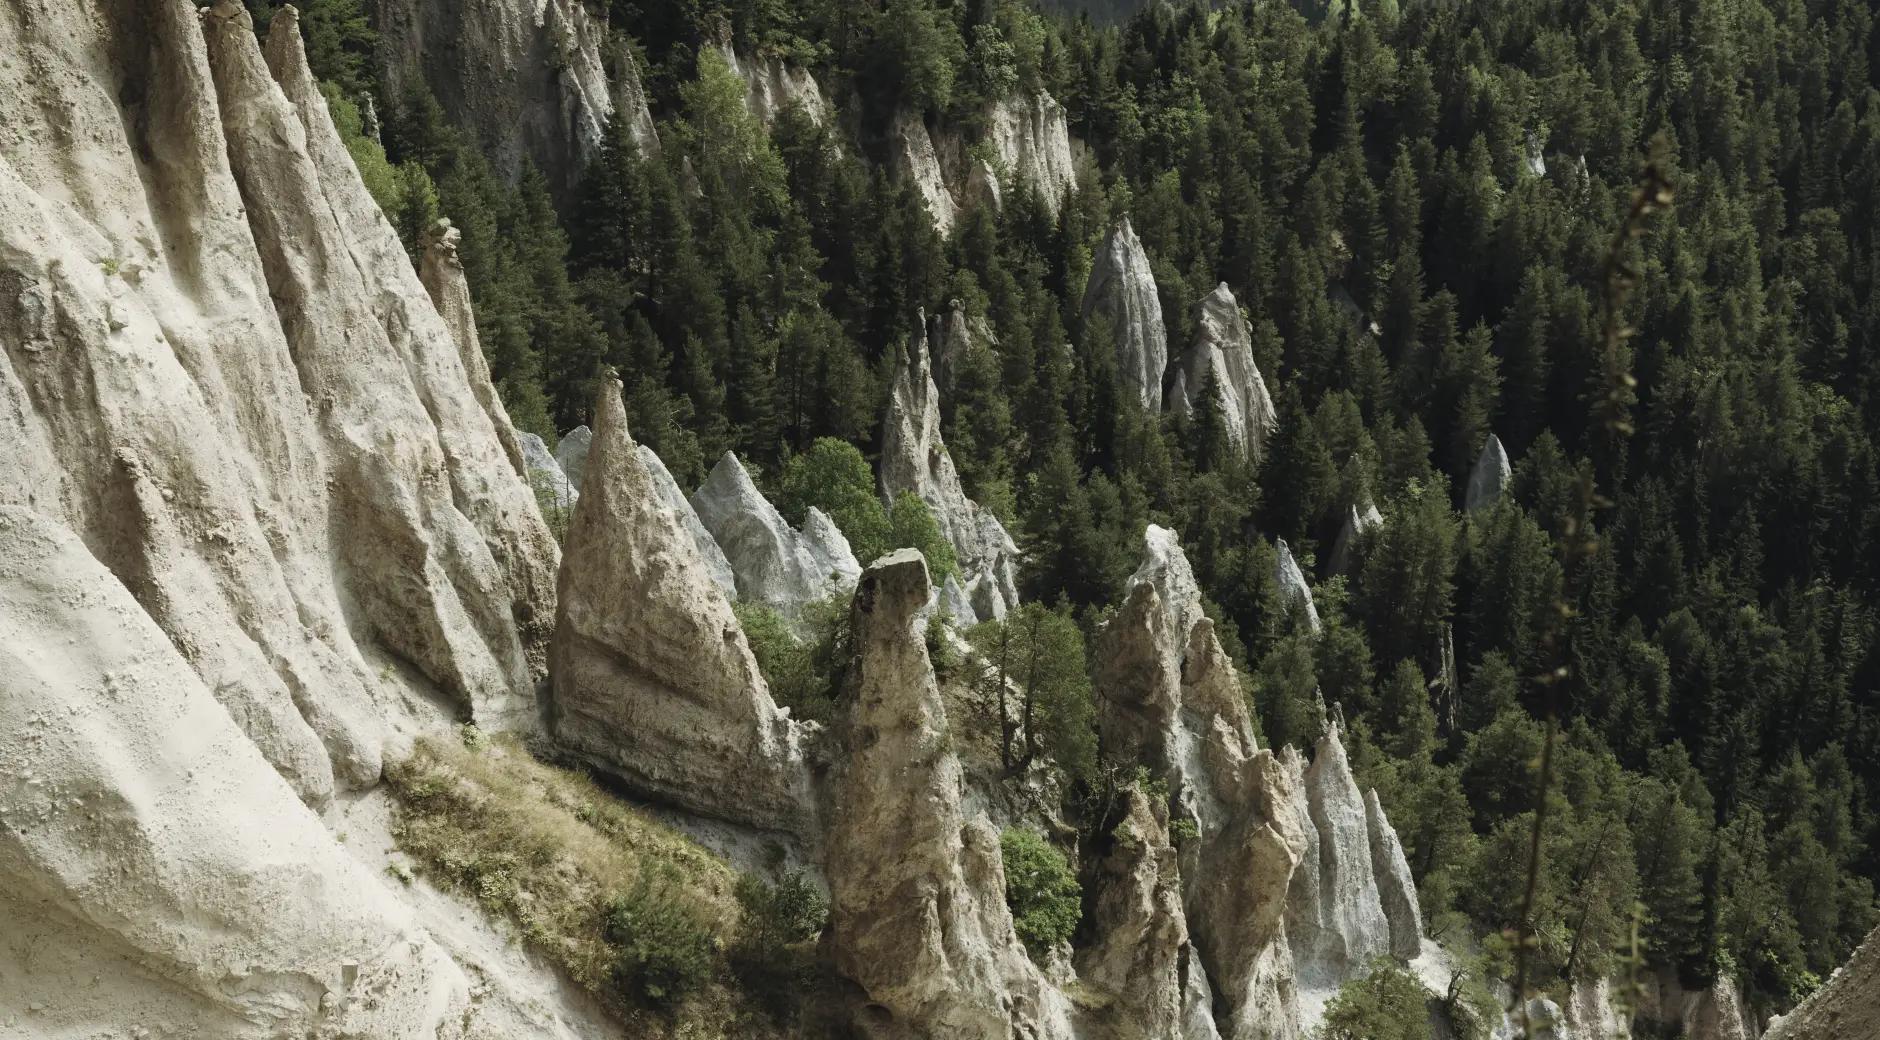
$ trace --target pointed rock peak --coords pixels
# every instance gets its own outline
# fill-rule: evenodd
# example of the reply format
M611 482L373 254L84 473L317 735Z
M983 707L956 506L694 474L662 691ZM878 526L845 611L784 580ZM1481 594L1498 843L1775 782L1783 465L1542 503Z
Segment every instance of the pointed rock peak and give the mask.
M727 599L736 599L735 576L723 552L700 520L695 510L657 453L645 444L637 444L638 453L654 484L660 503L677 518L693 540L712 579ZM580 460L584 465L589 434L588 427L582 426L561 441L564 447L568 446L575 433L583 434Z
M1380 902L1389 926L1391 955L1408 962L1420 955L1423 934L1417 890L1400 841L1385 814L1376 790L1365 791L1365 809L1373 872L1377 885Z
M630 437L618 379L602 380L586 481L569 530L560 581L550 718L556 742L644 795L706 815L782 831L801 831L812 813L808 776L793 723L773 702L741 628L678 515L664 507L644 457Z
M1320 631L1321 623L1310 586L1285 539L1277 539L1276 544L1277 558L1275 568L1275 579L1282 602L1288 609L1297 608L1303 615L1309 631L1315 634Z
M592 440L592 432L588 426L580 425L571 430L560 439L555 451L556 458L565 473L577 489L581 486L585 473L585 467Z
M524 458L525 474L539 495L544 495L555 508L566 510L573 507L579 496L579 490L566 475L543 440L536 434L524 432L518 435L520 449Z
M1328 562L1328 573L1334 575L1349 575L1355 570L1358 563L1358 552L1363 536L1382 523L1382 515L1367 497L1361 504L1348 506Z
M1127 583L1133 599L1139 586L1152 586L1178 639L1183 638L1202 613L1200 589L1177 532L1151 523L1144 530L1144 558Z
M727 451L690 501L699 519L717 543L731 567L741 599L768 605L794 620L808 604L845 592L862 572L845 538L828 518L813 509L802 532L790 528L774 505L761 493L735 454Z
M1490 433L1470 475L1466 491L1465 508L1470 512L1492 507L1502 496L1512 477L1512 470L1509 458L1497 435Z
M1263 377L1253 359L1251 330L1227 284L1222 283L1197 306L1196 337L1178 368L1169 404L1184 414L1191 414L1202 406L1200 395L1212 386L1218 415L1230 442L1251 459L1258 459L1277 424L1277 413Z
M1166 330L1150 261L1126 215L1110 235L1094 260L1081 307L1086 323L1099 314L1110 324L1120 381L1138 398L1145 410L1161 411L1163 396L1163 377L1168 364Z
M480 343L469 286L458 252L461 234L447 219L440 218L423 234L423 250L419 272L420 280L455 341L475 397L489 416L505 452L516 471L527 478L528 469L519 438L490 378L487 362Z

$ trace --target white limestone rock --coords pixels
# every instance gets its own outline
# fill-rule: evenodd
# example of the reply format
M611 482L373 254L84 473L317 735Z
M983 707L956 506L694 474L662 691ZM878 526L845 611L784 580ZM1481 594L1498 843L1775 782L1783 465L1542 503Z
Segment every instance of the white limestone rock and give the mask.
M1525 172L1532 176L1541 177L1546 175L1547 169L1544 153L1544 143L1538 134L1531 130L1525 133L1524 144L1523 161Z
M616 34L608 53L608 80L611 86L612 122L623 122L627 136L633 143L642 157L657 158L662 154L662 145L649 108L638 61L631 44L623 37Z
M691 537L712 580L728 600L735 600L737 595L735 577L728 560L659 456L647 445L635 444L643 465L652 478L660 503L676 517ZM580 458L585 465L587 443L592 443L590 434L582 443ZM586 434L586 426L576 428ZM563 445L570 441L564 437Z
M476 324L468 282L458 253L462 233L441 217L424 233L420 280L445 323L458 347L463 367L478 401L489 415L505 452L518 473L526 478L528 473L519 438L491 379Z
M729 562L741 600L765 604L794 620L808 605L851 590L861 571L845 539L828 518L812 507L802 532L791 529L773 505L759 491L734 453L727 452L690 500L698 516Z
M1034 94L1003 98L991 104L985 114L985 136L1001 178L1029 186L1035 191L1054 217L1077 181L1064 108L1048 92L1041 90Z
M1315 634L1321 630L1321 621L1316 608L1311 588L1285 539L1277 539L1276 546L1275 580L1281 602L1286 610L1297 610L1305 620L1308 630Z
M1354 505L1348 507L1346 516L1334 543L1329 562L1329 573L1333 575L1351 575L1356 571L1359 561L1359 550L1366 534L1382 524L1383 518L1376 506L1367 497L1362 506Z
M1169 785L1176 816L1192 825L1195 836L1184 843L1180 857L1184 912L1198 961L1226 1013L1215 1020L1220 1035L1235 1040L1296 1037L1299 1016L1285 916L1287 886L1305 851L1310 823L1293 781L1271 752L1257 748L1242 684L1203 613L1194 577L1173 533L1151 525L1145 535L1145 560L1131 580L1126 602L1099 636L1097 659L1098 724L1106 750L1141 763Z
M122 1035L127 1024L161 1025L167 1035L233 1040L257 1037L453 1037L468 1002L467 982L381 882L337 844L124 587L61 522L21 506L0 506L0 715L0 918L0 1030L50 1037Z
M1495 434L1490 433L1471 472L1466 489L1465 511L1472 512L1493 507L1501 498L1512 478L1512 467L1503 445Z
M596 428L581 496L571 523L561 572L549 717L557 744L619 778L640 794L706 815L771 830L807 832L813 805L797 725L773 702L738 622L679 516L663 504L654 478L629 434L617 380L605 380L595 407Z
M1405 962L1415 959L1421 952L1423 935L1420 906L1417 889L1401 844L1382 807L1375 790L1367 790L1363 796L1372 867L1381 906L1388 924L1389 950L1393 956Z
M530 163L545 175L555 196L565 199L587 161L597 154L615 107L605 57L608 30L605 15L582 0L496 0L475 4L427 3L422 0L369 0L372 23L380 38L379 66L384 72L387 98L401 98L417 82L426 85L452 123L469 129L497 171L514 181Z
M1017 546L998 519L966 496L941 436L939 394L931 373L928 342L944 333L937 321L931 330L924 318L920 329L908 338L898 353L883 430L879 475L882 498L889 505L903 493L913 493L927 505L940 529L954 549L963 583L972 601L977 621L1000 617L1017 604Z
M933 378L942 393L950 393L966 360L978 352L996 350L998 341L989 321L982 315L969 315L961 301L952 300L943 318L937 319L938 334L930 336L933 365Z
M584 481L586 460L592 440L592 432L587 425L579 425L560 438L555 451L556 462L577 490Z
M913 184L923 200L936 230L943 236L950 233L958 217L959 206L947 182L933 139L920 113L903 108L896 113L890 131L892 169L896 176Z
M1365 801L1356 784L1334 721L1318 743L1312 763L1303 772L1305 800L1316 835L1317 866L1315 886L1300 883L1308 874L1296 878L1289 896L1286 924L1293 940L1300 978L1312 986L1332 989L1361 974L1370 961L1392 950L1392 936L1374 872Z
M848 752L832 782L834 812L826 839L825 868L830 890L830 919L824 941L837 971L859 989L857 1024L870 1035L998 1040L1020 1035L1043 1040L1070 1040L1069 1003L1033 964L1017 937L1004 896L1004 874L997 827L963 809L963 773L952 746L946 708L928 658L922 619L931 588L925 564L917 550L901 549L870 564L855 596L852 627L857 676L844 727Z
M264 273L304 389L311 398L329 461L334 547L354 580L350 604L381 642L463 703L488 728L534 725L533 684L543 667L557 553L528 485L515 473L489 412L479 403L457 343L414 271L396 232L362 185L307 64L295 15L283 7L271 24L264 65L242 6L223 0L202 20L231 162Z
M1196 338L1178 368L1176 390L1170 391L1169 404L1183 415L1192 415L1201 405L1201 395L1211 386L1228 440L1252 460L1262 459L1266 443L1277 426L1277 414L1264 380L1253 359L1251 331L1229 287L1222 282L1198 307Z
M1144 409L1158 413L1163 406L1163 380L1169 359L1161 305L1147 255L1127 216L1111 233L1094 260L1081 307L1086 323L1099 314L1110 322L1119 380L1127 393L1138 399Z
M816 126L824 125L830 118L829 106L814 76L806 70L786 62L777 55L748 56L739 54L728 42L720 42L715 48L732 73L744 82L746 109L766 128L772 127L786 110L796 108Z
M545 490L551 506L564 512L573 508L579 497L578 487L568 478L543 440L536 433L518 433L526 474L532 485Z

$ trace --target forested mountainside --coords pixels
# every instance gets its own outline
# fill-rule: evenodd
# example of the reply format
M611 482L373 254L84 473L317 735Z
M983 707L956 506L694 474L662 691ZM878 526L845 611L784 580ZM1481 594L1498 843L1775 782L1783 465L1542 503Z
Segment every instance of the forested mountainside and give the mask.
M0 0L0 618L0 1038L858 1038L865 1040L1357 1040L1513 1037L1863 1040L1880 1034L1880 818L1876 413L1873 14L1850 1L1159 4L1092 20L1003 0L762 2Z
M776 491L831 437L876 455L894 358L924 312L972 327L940 381L945 445L965 491L1015 532L1022 592L1093 630L1114 606L1145 522L1179 531L1228 652L1248 674L1265 738L1308 745L1322 733L1321 701L1347 719L1353 762L1397 823L1434 932L1492 938L1520 923L1540 749L1552 748L1544 867L1532 905L1540 976L1603 978L1632 958L1675 967L1689 986L1737 976L1757 1009L1785 1008L1819 984L1876 921L1876 506L1876 122L1872 11L1854 2L1365 3L1308 17L1283 4L1155 5L1114 28L1040 14L1018 2L615 4L606 13L611 67L636 70L651 120L613 119L579 167L505 173L486 159L507 128L455 124L415 78L396 91L374 73L371 10L328 0L306 19L315 66L341 102L376 109L383 127L361 168L409 238L439 212L457 221L490 369L518 426L549 438L589 419L590 379L605 364L623 373L630 426L689 488L729 449ZM992 155L1012 98L1062 111L1075 183L1042 181L994 162L981 188L954 172ZM1676 198L1616 254L1634 275L1612 382L1603 343L1611 251L1647 159ZM1250 419L1204 354L1237 335L1249 343L1265 414ZM737 61L800 77L814 103L749 106ZM939 191L926 190L908 154L938 153ZM1099 282L1137 290L1112 308Z

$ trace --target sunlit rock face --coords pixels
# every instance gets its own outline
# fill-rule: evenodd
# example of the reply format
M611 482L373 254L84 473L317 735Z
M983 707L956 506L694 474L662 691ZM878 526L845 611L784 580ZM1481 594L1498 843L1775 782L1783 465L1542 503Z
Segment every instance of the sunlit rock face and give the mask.
M822 511L812 507L801 531L792 528L757 488L735 454L727 452L690 500L699 519L722 551L733 573L740 600L764 604L791 618L798 617L806 606L851 591L861 571L844 536Z
M1213 394L1213 404L1229 443L1252 460L1262 459L1266 442L1278 424L1272 397L1253 359L1251 331L1235 297L1223 282L1198 306L1196 338L1178 366L1176 389L1169 396L1170 407L1190 417L1203 407L1203 394Z
M805 830L811 802L798 728L774 702L727 599L716 583L682 519L661 500L654 476L628 433L617 381L605 380L594 409L596 423L581 495L571 523L561 573L550 712L552 735L558 744L614 775L644 795L702 814L784 832Z
M1500 500L1512 478L1512 470L1508 455L1498 437L1490 433L1468 479L1464 507L1469 513L1489 508Z
M1126 217L1111 233L1094 259L1081 307L1086 323L1097 317L1109 323L1119 380L1147 411L1160 412L1163 400L1163 379L1168 363L1166 332L1156 284L1143 245Z

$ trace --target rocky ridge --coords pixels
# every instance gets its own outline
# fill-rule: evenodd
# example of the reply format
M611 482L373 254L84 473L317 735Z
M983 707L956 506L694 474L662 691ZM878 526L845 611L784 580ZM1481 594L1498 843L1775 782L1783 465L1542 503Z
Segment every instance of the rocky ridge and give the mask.
M560 576L548 725L558 744L620 778L640 794L705 815L784 832L802 831L811 801L798 726L775 705L735 616L682 520L662 500L653 475L628 432L618 381L604 379L595 406L594 438Z
M943 339L947 333L939 318L930 323L924 317L898 352L883 430L879 475L882 497L889 506L901 493L913 493L927 505L940 529L955 550L965 596L973 612L960 618L967 623L1001 617L1017 604L1017 546L997 517L967 497L941 436L939 392L933 378L929 344Z
M1196 338L1179 365L1168 404L1183 415L1192 415L1202 405L1202 396L1212 388L1218 413L1229 442L1250 459L1258 462L1278 421L1274 404L1253 358L1251 331L1229 287L1223 282L1198 305Z
M1094 259L1082 303L1082 313L1086 322L1099 315L1110 324L1119 380L1147 411L1160 412L1163 401L1163 378L1168 362L1167 342L1160 301L1148 257L1127 216L1110 234Z
M844 536L827 516L812 506L801 531L792 529L756 486L734 453L727 452L690 500L699 519L723 553L733 573L740 600L764 604L793 619L808 605L852 590L861 570Z

